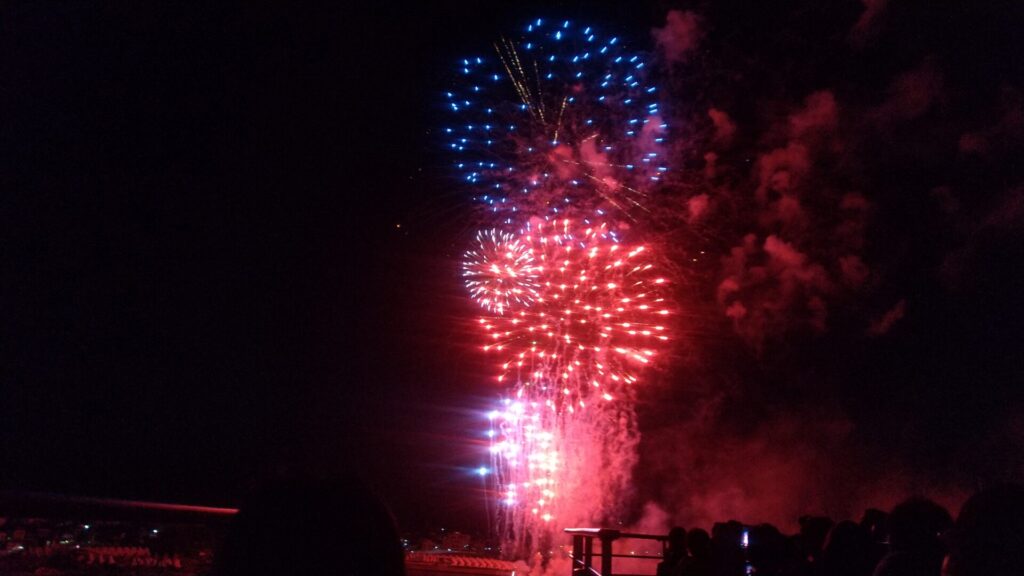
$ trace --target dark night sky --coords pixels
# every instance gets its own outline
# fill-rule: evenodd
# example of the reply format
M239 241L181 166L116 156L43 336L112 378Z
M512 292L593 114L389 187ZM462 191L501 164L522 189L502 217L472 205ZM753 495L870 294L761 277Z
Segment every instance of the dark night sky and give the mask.
M457 260L475 216L448 176L431 131L443 121L436 106L453 58L485 48L497 34L537 14L568 15L614 27L643 47L671 7L691 8L703 16L706 59L762 71L706 81L695 86L690 112L707 103L730 109L740 128L767 134L784 101L798 106L813 90L834 89L840 104L880 110L900 72L931 60L944 76L937 118L844 134L861 144L835 173L845 178L851 163L864 166L860 187L873 205L863 257L877 272L870 294L842 299L836 328L816 335L798 334L760 356L734 335L717 337L693 373L708 373L738 357L758 366L737 374L737 387L787 415L815 402L805 387L825 387L821 402L838 407L860 432L855 442L938 477L953 457L1010 435L986 475L1022 473L1022 226L1020 134L999 131L1001 91L1023 90L1019 11L1009 4L931 10L893 1L871 49L807 52L808 44L839 45L863 8L859 2L789 2L749 12L738 2L674 3L424 3L416 8L384 3L357 8L178 6L173 3L5 5L0 18L0 488L232 505L252 485L285 470L361 471L378 486L406 525L458 522L480 526L479 482L469 470L481 457L471 442L482 407L500 391L480 384L482 367L465 320L472 314L458 284ZM946 173L960 134L989 127L987 159L960 162ZM903 298L908 313L885 338L864 338L862 326ZM693 405L680 375L667 375L654 397ZM647 408L654 437L671 427L673 408ZM714 311L716 272L700 270L711 282L696 291ZM749 403L736 402L722 420L750 423ZM952 190L959 210L945 212L936 204L942 187ZM708 242L717 263L731 244ZM954 281L941 274L951 259L958 266ZM919 413L914 431L899 425Z

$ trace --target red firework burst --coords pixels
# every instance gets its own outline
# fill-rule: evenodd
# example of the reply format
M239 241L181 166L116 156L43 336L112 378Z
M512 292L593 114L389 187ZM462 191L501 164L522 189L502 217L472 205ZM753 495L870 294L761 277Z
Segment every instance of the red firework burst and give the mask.
M563 406L570 410L593 393L600 393L605 400L612 400L618 387L636 382L634 367L649 364L659 344L668 339L666 317L670 312L664 294L667 281L655 270L651 249L643 245L629 246L619 242L616 233L604 222L565 220L551 222L536 220L524 229L518 239L532 255L537 297L532 305L507 314L478 319L487 334L484 350L501 354L499 381L503 381L513 373L517 374L518 382L543 381L546 385L560 388Z

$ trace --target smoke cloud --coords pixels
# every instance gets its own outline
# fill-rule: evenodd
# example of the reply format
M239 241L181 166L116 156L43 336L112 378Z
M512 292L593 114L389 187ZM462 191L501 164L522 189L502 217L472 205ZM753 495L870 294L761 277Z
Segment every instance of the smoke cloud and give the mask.
M651 31L657 45L669 62L683 62L697 49L703 34L700 25L699 19L695 13L688 11L671 10L667 13L665 26L661 28L656 28Z
M1023 399L1010 383L1021 373L1006 360L1006 340L1020 335L1012 294L1024 287L1002 259L1017 257L1024 224L1024 178L1014 159L1024 146L1024 78L996 73L982 79L973 68L1000 61L996 47L951 52L949 42L986 44L962 22L909 46L901 40L917 34L921 20L955 22L958 12L934 14L935 7L895 6L883 0L866 0L846 18L801 20L800 10L763 10L763 20L745 27L735 23L746 8L729 2L705 6L699 13L672 11L654 35L668 62L675 117L667 119L681 142L674 151L677 169L664 205L690 228L670 239L687 265L680 299L685 305L681 360L639 397L640 448L633 524L660 532L673 525L708 527L718 521L769 522L791 531L802 514L857 519L866 507L889 508L910 495L923 494L954 510L978 484L1013 477L1024 469ZM997 324L995 352L976 342ZM1001 31L998 21L973 23Z
M716 299L724 315L730 319L736 332L759 350L766 340L799 328L821 333L827 329L830 302L864 286L871 272L861 253L870 203L860 192L836 189L833 180L836 159L846 151L839 131L841 110L833 91L819 90L808 95L791 112L769 126L759 140L775 146L764 146L748 175L733 168L734 182L718 191L737 207L732 228L746 226L747 230L722 258ZM713 109L709 112L714 129L709 146L719 147L738 130L726 113ZM822 233L830 235L830 243L819 242ZM822 182L833 189L822 189Z
M862 0L864 9L860 16L854 24L849 34L850 42L857 47L862 47L877 33L880 26L880 22L888 4L888 0Z

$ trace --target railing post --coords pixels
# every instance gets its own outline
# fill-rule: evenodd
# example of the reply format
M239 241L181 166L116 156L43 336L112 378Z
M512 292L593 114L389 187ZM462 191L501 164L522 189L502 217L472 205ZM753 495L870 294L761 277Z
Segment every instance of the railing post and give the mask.
M613 537L607 534L601 533L601 576L613 576L612 569L612 545Z
M587 537L584 543L584 571L587 576L592 576L593 572L593 537Z
M570 576L574 576L578 570L577 563L580 563L584 553L583 549L584 543L583 535L574 535L572 539L573 544L572 553L571 572Z

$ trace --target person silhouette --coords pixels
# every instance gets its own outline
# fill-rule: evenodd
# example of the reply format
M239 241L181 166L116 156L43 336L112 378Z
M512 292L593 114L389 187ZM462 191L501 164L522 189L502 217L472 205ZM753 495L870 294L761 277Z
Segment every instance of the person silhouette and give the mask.
M962 507L955 523L948 536L950 550L945 565L945 571L948 576L983 576L1021 573L1021 564L1024 560L1024 486L1013 484L1003 484L984 489L971 497Z
M877 563L873 553L870 532L862 526L851 521L842 521L835 525L827 536L822 553L822 564L824 572L830 576L869 576Z
M214 574L218 576L248 576L261 575L290 576L404 576L404 554L394 522L387 508L364 483L353 478L309 479L278 482L261 491L242 505L232 522L215 563Z
M705 530L698 528L694 528L689 531L687 535L687 546L690 554L690 558L683 567L682 572L682 576L712 576L714 567L712 560L712 543L710 535Z
M664 558L658 565L656 570L657 576L670 576L678 574L683 564L687 559L687 551L686 546L687 534L685 529L677 526L670 529L668 536L667 547L665 551Z
M951 526L952 520L947 510L934 502L924 498L911 498L896 506L889 515L888 521L889 543L890 550L874 570L874 576L934 576L939 575L946 547L939 536Z

